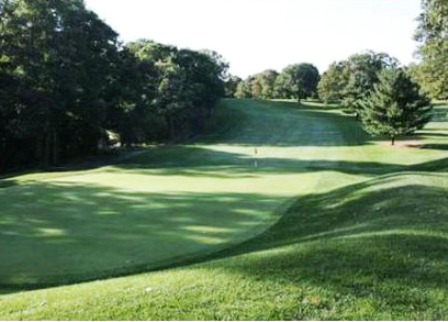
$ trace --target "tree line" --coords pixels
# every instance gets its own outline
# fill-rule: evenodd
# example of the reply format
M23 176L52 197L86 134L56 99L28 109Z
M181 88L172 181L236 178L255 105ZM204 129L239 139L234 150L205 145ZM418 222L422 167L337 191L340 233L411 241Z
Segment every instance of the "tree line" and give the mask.
M318 69L314 65L307 63L289 65L279 73L274 70L266 70L260 73L250 76L244 80L234 76L229 78L226 82L226 96L228 97L266 99L305 99L316 95L316 90L320 77Z
M422 0L422 13L418 19L419 23L415 39L421 42L418 51L420 63L402 67L399 61L386 53L378 53L371 51L355 54L342 61L333 62L321 76L314 65L304 63L287 66L280 74L272 69L250 76L245 81L232 76L226 83L226 95L242 98L271 99L299 99L313 97L325 102L337 102L345 112L355 115L356 119L362 122L366 131L374 135L388 135L393 145L397 136L410 134L424 127L431 118L431 99L448 100L448 3L444 0Z
M421 60L419 64L414 64L410 66L410 70L414 79L420 84L425 92L433 99L448 100L448 2L445 0L422 0L422 12L418 18L419 23L415 38L420 44L417 52Z
M379 74L386 69L401 69L416 83L421 87L422 92L432 99L444 100L448 99L448 2L444 0L421 0L422 12L418 18L419 24L414 38L421 43L416 53L420 60L418 64L413 63L408 66L402 67L397 59L385 53L378 53L370 51L355 54L342 61L333 62L321 76L314 65L307 63L295 64L288 66L280 72L270 69L250 76L243 80L236 76L230 76L226 82L226 97L265 99L302 99L311 97L318 98L326 102L341 102L346 109L356 114L359 108L359 102L366 98L380 79Z
M101 146L116 139L125 145L148 142L158 142L189 137L202 131L218 99L224 95L224 79L228 66L220 55L212 51L194 51L161 44L146 39L124 44L118 40L118 34L94 13L86 8L83 0L60 1L56 0L0 0L0 156L0 171L19 165L52 165L78 157L96 153Z
M217 101L221 96L262 99L295 99L318 98L326 102L339 101L344 110L355 115L371 134L388 134L392 139L401 134L408 134L422 127L429 119L430 105L427 96L433 99L448 99L448 3L443 0L422 0L422 11L416 36L421 45L418 51L422 62L403 68L396 59L385 53L366 52L355 54L342 61L334 62L321 76L315 66L309 63L293 64L278 72L270 69L243 79L227 75L228 64L214 51L195 51L144 40L123 44L118 39L118 34L94 13L86 9L83 0L60 1L56 0L0 0L0 156L0 171L16 165L52 165L82 156L96 153L101 147L115 140L125 145L149 142L161 142L189 137L203 131Z
M316 67L307 63L289 65L280 74L274 70L269 70L250 76L245 81L231 76L226 83L226 95L242 98L267 99L296 99L317 98L325 102L337 102L346 113L353 114L357 120L362 122L366 131L374 135L386 135L390 137L393 145L397 136L414 133L430 121L432 107L430 101L418 83L412 76L411 68L401 67L398 60L385 53L377 53L373 51L367 51L362 53L354 54L345 60L332 63L326 72L320 75Z
M366 131L374 135L386 135L390 137L393 145L397 136L410 134L424 127L431 120L431 100L448 100L448 3L444 0L422 0L422 12L418 19L419 24L415 37L420 43L417 53L420 59L420 63L407 66L400 66L398 60L384 53L368 52L351 56L347 60L333 63L322 76L317 89L320 98L325 101L339 101L345 110L352 113L361 120Z

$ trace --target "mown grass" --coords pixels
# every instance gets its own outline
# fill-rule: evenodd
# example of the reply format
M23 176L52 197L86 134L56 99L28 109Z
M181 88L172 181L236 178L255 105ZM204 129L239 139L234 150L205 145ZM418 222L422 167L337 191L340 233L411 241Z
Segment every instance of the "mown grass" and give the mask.
M448 315L448 264L446 259L448 232L448 155L444 145L448 143L448 120L441 116L416 136L404 139L419 143L418 148L403 146L394 148L368 138L352 119L335 111L281 102L228 101L220 112L238 119L221 133L203 138L194 144L153 150L125 161L121 164L84 174L82 181L77 175L50 179L45 196L54 196L43 207L60 199L59 194L79 197L86 208L76 213L87 214L107 203L87 188L92 186L119 199L121 195L132 197L131 201L121 201L112 206L117 213L125 212L131 206L145 204L147 212L167 216L175 208L179 218L189 217L201 208L211 209L224 219L218 225L236 226L226 216L238 207L261 214L260 199L270 205L264 209L269 214L293 193L296 197L293 203L276 223L260 235L240 244L197 259L204 262L184 267L106 280L18 293L12 289L0 297L0 319L190 319L282 320L287 319L446 319ZM147 222L148 217L131 214L139 225L127 227L125 219L118 225L130 235ZM173 181L179 187L188 187L190 193L170 199ZM81 230L85 232L91 219L93 231L104 233L97 218L88 218ZM104 240L118 246L123 239L114 239L118 229ZM252 155L254 146L258 149L258 167L254 168ZM99 261L106 250L106 242L95 256ZM163 213L154 210L156 204L167 204ZM17 178L20 189L31 189L29 182L22 186ZM138 176L139 180L125 180L122 176ZM41 177L35 184L44 189ZM141 178L158 182L152 186ZM258 195L251 203L251 197L258 188ZM230 190L220 196L225 186Z
M278 219L278 212L297 194L311 192L319 174L305 174L302 166L310 161L295 160L295 149L282 149L283 144L290 146L294 143L309 144L299 128L291 131L291 126L308 119L298 120L296 111L281 106L258 113L256 104L244 112L240 107L231 108L230 113L216 116L224 125L221 131L204 137L194 144L172 145L161 148L151 148L123 160L115 165L88 170L28 174L3 180L4 188L0 190L0 200L3 204L0 240L3 246L13 251L0 253L0 286L11 288L41 287L121 275L180 264L193 258L198 258L257 235ZM268 135L281 123L290 123L289 127L273 136ZM231 122L237 115L245 115L237 124ZM310 111L310 118L317 117Z

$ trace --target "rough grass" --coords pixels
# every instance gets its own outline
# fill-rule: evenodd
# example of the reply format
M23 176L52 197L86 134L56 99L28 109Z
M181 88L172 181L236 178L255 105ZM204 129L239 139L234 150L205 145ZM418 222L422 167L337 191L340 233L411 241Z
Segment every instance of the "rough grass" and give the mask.
M0 191L37 188L42 198L21 213L21 223L40 206L44 209L60 202L61 209L68 209L64 196L77 196L81 210L72 210L83 218L79 234L92 229L91 236L104 234L108 237L95 255L87 257L102 263L108 242L125 255L127 247L120 249L119 230L106 234L99 219L88 215L104 209L108 203L101 198L110 197L109 202L123 195L132 199L113 203L110 207L118 214L130 211L138 224L133 227L124 219L118 225L130 235L144 236L139 227L148 223L147 217L139 215L138 210L128 210L131 205L145 206L145 213L167 216L176 210L176 217L204 220L193 216L204 207L224 218L216 224L214 219L204 226L236 225L226 217L237 209L246 209L242 213L270 214L293 194L295 200L277 222L257 237L204 258L203 263L156 272L40 290L19 292L9 289L0 298L0 319L143 319L272 320L295 319L447 319L448 315L448 264L446 259L448 231L448 153L444 147L448 144L448 120L440 115L424 131L409 139L420 141L425 148L392 148L369 139L352 119L333 110L321 110L317 107L281 102L234 101L226 101L217 118L232 120L221 133L203 138L195 144L154 149L114 166L87 173L35 178L17 178L9 182L16 184ZM253 163L253 147L258 149L256 169ZM17 205L16 195L10 194L2 202L14 200ZM22 263L32 268L33 264L24 257ZM188 188L189 192L180 197L179 190ZM171 229L170 225L162 225L160 232ZM179 230L181 236L191 234L186 230ZM38 266L43 261L36 258L33 265ZM54 236L47 241L64 239ZM72 211L60 213L70 217ZM93 184L97 192L88 190ZM163 211L155 206L166 205ZM20 215L13 212L12 219ZM17 247L11 243L8 249Z

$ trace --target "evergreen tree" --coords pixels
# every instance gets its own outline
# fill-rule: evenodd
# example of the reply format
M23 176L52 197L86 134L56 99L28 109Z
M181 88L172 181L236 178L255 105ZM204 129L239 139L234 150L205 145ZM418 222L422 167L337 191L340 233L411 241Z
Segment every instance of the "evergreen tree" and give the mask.
M379 80L378 75L383 69L394 68L398 66L399 64L398 60L385 53L377 53L372 51L368 51L363 53L352 55L344 64L347 69L348 78L343 93L343 104L347 112L355 114L356 119L359 119L360 115L362 112L362 102L367 99L373 90L375 85Z
M373 135L388 135L391 139L391 143L393 146L397 136L411 134L418 130L423 128L429 121L431 116L430 114L432 107L428 98L420 94L420 87L409 78L402 68L384 69L379 75L379 82L374 86L374 90L368 99L363 102L362 121L367 132Z

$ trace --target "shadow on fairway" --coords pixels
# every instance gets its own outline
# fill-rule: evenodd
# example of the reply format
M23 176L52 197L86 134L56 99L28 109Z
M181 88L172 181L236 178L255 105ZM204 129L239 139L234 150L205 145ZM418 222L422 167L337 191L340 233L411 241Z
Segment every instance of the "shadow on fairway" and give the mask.
M168 192L162 193L128 192L102 186L68 183L37 183L0 190L2 202L2 214L0 224L0 243L5 251L0 253L0 286L13 288L63 284L120 275L179 264L244 240L263 231L276 216L271 212L279 206L278 197L274 196L245 193L188 193Z
M278 223L263 234L230 250L221 251L221 257L249 254L231 261L216 262L212 267L221 267L231 272L259 277L264 280L272 280L305 286L313 285L337 294L351 294L359 298L373 299L393 308L397 312L397 306L402 306L404 310L411 305L427 308L432 305L428 302L427 289L436 292L448 284L448 195L445 183L448 177L436 175L419 176L411 174L385 177L350 186L327 193L299 198ZM331 307L335 303L326 303L326 298L320 298L318 304ZM448 313L445 306L441 312Z
M320 159L304 160L281 158L253 158L246 155L213 150L197 146L177 146L168 147L163 151L154 151L154 153L146 153L131 159L106 170L112 172L131 169L133 173L144 174L178 175L196 177L214 177L218 178L255 177L267 174L288 174L307 173L315 171L335 171L348 174L367 175L382 175L394 172L409 171L444 171L448 166L448 158L423 163L410 166L375 162L369 162L318 160ZM445 145L427 145L427 149L438 149L445 148ZM253 164L257 160L257 167Z
M366 233L374 235L385 230L421 229L437 223L437 228L426 233L430 235L438 232L448 233L448 213L444 210L448 209L448 197L446 189L439 187L433 187L422 184L402 184L398 187L387 187L395 185L397 178L411 176L406 174L395 174L342 188L328 193L315 195L299 198L278 223L264 234L263 239L268 237L270 247L274 247L308 241L345 236L356 237ZM437 204L430 203L437 200ZM260 244L253 241L253 245ZM420 202L425 199L425 203ZM445 174L444 179L448 178Z
M426 136L441 137L445 138L448 137L448 133L444 133L430 132L418 132L418 135L421 136ZM439 130L443 131L448 129L439 129ZM433 129L436 130L438 130L437 129Z
M0 179L0 189L2 188L6 188L11 187L17 185L17 181L13 179Z
M227 269L238 273L259 274L261 278L283 279L291 283L306 281L325 287L362 293L384 280L391 281L390 287L400 287L399 282L415 275L415 280L431 287L446 280L447 222L446 189L415 183L399 186L379 186L395 176L372 181L343 188L324 194L301 197L279 222L259 237L235 247L210 255L223 247L241 242L245 233L254 235L253 230L261 224L254 208L273 208L279 203L276 196L242 193L130 193L101 186L69 184L34 184L21 188L2 209L0 242L9 252L0 253L0 284L18 289L64 284L130 274L260 251L274 251L280 247L292 247L271 256L247 258ZM284 174L317 171L335 171L351 174L382 175L394 172L416 171L448 171L448 158L432 161L409 167L385 163L271 158L260 158L256 169L253 159L243 154L223 152L196 146L181 146L175 145L153 150L120 162L106 171L126 170L138 173L208 177L254 177L264 174ZM261 107L248 106L241 123L236 122L235 129L198 140L203 143L224 143L251 147L260 144L268 146L345 146L369 144L367 136L351 118L309 107L298 112L282 103L271 109L271 101L263 112ZM252 109L258 114L256 120L249 117ZM274 133L277 128L292 129L281 133ZM385 292L378 290L372 296L380 296ZM383 294L392 300L393 295Z
M231 104L225 103L220 105L215 112L215 125L209 134L205 133L194 141L196 146L175 144L149 148L137 148L126 152L122 151L117 155L99 158L93 161L80 162L57 167L52 167L44 170L61 172L93 169L109 165L115 165L120 168L160 168L210 166L241 166L249 168L253 165L253 159L243 155L214 151L205 147L209 145L215 145L220 144L247 147L252 153L254 148L259 146L270 147L314 147L357 146L368 145L377 140L382 141L388 139L382 137L372 138L363 130L360 122L356 122L353 117L332 112L327 109L304 102L300 103L286 102L246 100L230 100ZM265 167L264 171L272 171L274 164L288 168L304 168L298 161L283 159L261 159ZM424 131L410 137L400 139L407 140L425 140L427 136L440 137L446 137L448 134L431 131ZM381 164L365 163L366 173L388 173L389 170L382 171L374 170L387 165ZM423 145L423 148L442 150L447 149L444 144ZM332 169L332 161L327 164L318 160L316 167ZM0 187L10 185L0 180ZM345 168L342 162L338 168ZM352 173L348 167L347 173Z
M424 144L426 145L422 145L421 148L424 149L441 150L448 150L448 144Z

